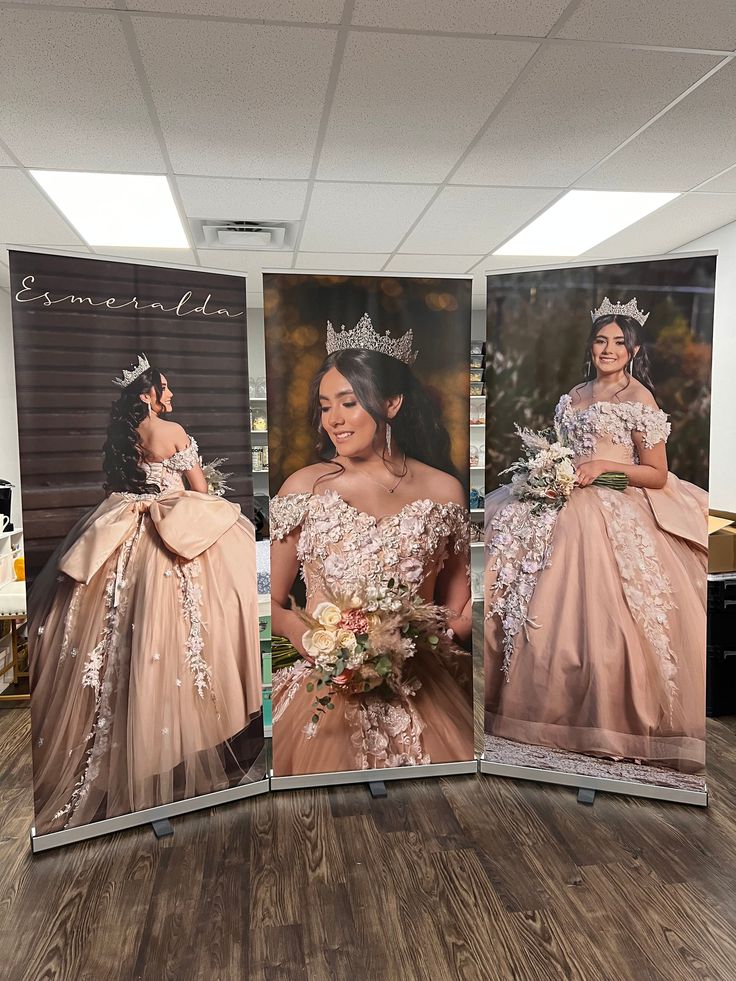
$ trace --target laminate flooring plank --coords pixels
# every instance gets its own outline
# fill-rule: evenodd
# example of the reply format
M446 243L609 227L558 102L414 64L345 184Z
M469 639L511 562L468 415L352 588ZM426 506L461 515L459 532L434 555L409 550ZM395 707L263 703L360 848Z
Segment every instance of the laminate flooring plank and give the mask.
M103 908L98 908L96 926L80 959L79 978L91 981L114 981L122 977L133 977L139 948L152 898L160 852L151 831L142 829L131 834L123 834L118 842L117 857L110 885L110 902Z
M305 862L302 856L303 838L295 828L292 818L295 805L292 794L282 792L267 801L257 797L251 820L250 853L250 876L251 886L250 909L250 930L259 930L266 927L286 927L301 921L306 881Z
M204 874L195 912L192 931L189 939L194 977L203 981L234 978L249 978L249 948L248 937L250 882L250 823L251 809L247 800L232 805L213 809L208 813L208 833L205 841Z
M251 933L251 972L249 981L309 981L305 961L302 934L302 928L299 924L272 925L256 928Z
M160 853L152 892L152 896L138 950L134 971L134 977L149 981L183 981L193 977L194 969L192 950L188 943L195 924L199 897L205 876L205 841L207 830L206 813L177 818L174 838L160 839L157 843Z
M327 795L320 789L311 789L298 792L292 795L290 801L290 826L287 833L295 860L303 863L305 876L308 881L335 882L345 881L341 861L341 853L335 831L335 825L330 809Z
M301 925L305 962L309 981L354 981L362 975L363 955L356 945L357 933L348 886L345 882L331 883L316 881L310 884Z

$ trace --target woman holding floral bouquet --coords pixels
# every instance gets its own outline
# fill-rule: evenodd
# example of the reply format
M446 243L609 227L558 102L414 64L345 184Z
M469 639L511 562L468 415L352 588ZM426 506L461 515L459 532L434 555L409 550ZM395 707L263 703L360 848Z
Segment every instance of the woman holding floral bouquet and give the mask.
M366 315L353 330L337 333L328 324L327 357L312 382L311 408L320 462L293 473L271 503L272 630L288 639L300 656L295 664L274 673L274 773L281 775L389 767L473 759L470 655L458 645L469 642L471 631L468 518L465 496L450 459L448 435L436 408L412 373L412 331L397 340L376 333ZM299 570L306 584L306 610L293 609L289 594Z
M607 297L593 314L582 382L560 398L555 413L555 430L545 445L529 445L539 436L521 430L526 457L513 466L513 482L486 497L486 734L506 740L609 758L631 760L688 772L700 772L704 764L705 611L707 562L707 493L667 472L666 443L671 426L654 399L647 354L639 334L648 315L638 309L635 298L624 304L611 304ZM543 501L545 481L550 494L549 506Z

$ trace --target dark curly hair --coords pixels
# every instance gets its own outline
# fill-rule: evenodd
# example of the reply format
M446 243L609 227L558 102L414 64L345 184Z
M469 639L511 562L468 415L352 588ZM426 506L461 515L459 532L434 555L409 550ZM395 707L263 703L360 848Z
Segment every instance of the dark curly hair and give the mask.
M161 489L156 485L148 483L146 473L142 466L143 450L136 427L148 416L148 405L140 399L140 395L147 393L153 388L159 401L163 391L160 371L154 367L150 367L123 390L119 398L112 404L106 439L103 449L103 467L106 477L105 492L156 493Z
M634 318L621 315L605 315L596 319L591 328L586 348L584 368L584 378L586 382L595 377L595 370L592 363L592 352L593 344L598 333L605 326L614 323L621 329L624 339L624 343L629 356L627 371L653 393L654 386L650 373L650 363L646 347L641 338L640 324ZM628 382L621 391L628 387Z
M394 396L403 395L403 402L397 414L390 421L392 436L402 453L419 461L454 476L458 476L450 455L450 436L441 418L439 407L415 377L409 366L395 358L380 352L361 349L352 349L333 353L327 357L313 379L310 396L310 420L319 437L316 449L319 460L332 461L338 452L327 434L321 427L321 411L319 392L321 380L330 369L334 368L348 380L359 403L372 417L378 426L387 422L384 402Z

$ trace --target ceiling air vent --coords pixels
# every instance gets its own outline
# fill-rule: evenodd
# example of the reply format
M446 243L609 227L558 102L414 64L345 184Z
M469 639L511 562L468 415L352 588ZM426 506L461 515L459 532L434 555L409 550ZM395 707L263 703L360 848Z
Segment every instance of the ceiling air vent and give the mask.
M280 221L190 219L196 247L211 249L279 251L292 251L296 239L299 221L290 222Z

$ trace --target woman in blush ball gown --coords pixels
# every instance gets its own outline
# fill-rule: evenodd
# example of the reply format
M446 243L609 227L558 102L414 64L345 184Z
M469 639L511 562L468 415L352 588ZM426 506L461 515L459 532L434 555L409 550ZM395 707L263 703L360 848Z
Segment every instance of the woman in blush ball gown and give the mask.
M31 593L29 626L36 832L46 833L218 790L247 778L249 764L231 743L240 733L249 746L258 744L250 735L261 726L261 680L257 606L254 529L237 506L208 493L196 442L177 424L164 419L172 410L172 392L164 375L141 356L138 365L115 381L123 390L112 408L104 452L107 498L75 526L34 583Z
M397 340L375 333L366 314L352 331L335 332L328 326L328 356L312 381L311 416L318 439L319 462L290 475L271 504L272 619L274 632L287 637L301 656L295 665L274 673L273 773L283 775L402 766L473 759L470 656L454 641L443 655L418 651L410 661L401 691L388 691L385 685L363 694L337 690L334 711L328 712L316 728L309 725L314 696L308 689L314 668L303 642L305 624L289 603L289 592L299 570L305 581L308 613L337 591L351 590L360 595L394 580L429 603L441 604L450 611L444 627L457 642L468 643L471 634L468 513L464 493L450 460L449 437L436 408L412 373L412 331Z
M614 305L606 298L593 317L586 355L585 380L559 399L555 414L557 433L573 451L577 485L562 509L534 509L531 503L514 498L509 487L502 487L486 497L486 734L542 747L698 773L704 766L707 533L708 493L668 473L666 447L671 425L654 398L647 354L639 332L647 317L633 301ZM629 482L624 492L592 483L605 472L624 472Z

